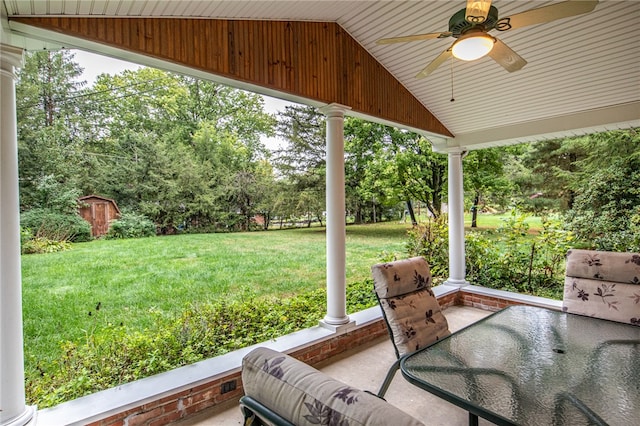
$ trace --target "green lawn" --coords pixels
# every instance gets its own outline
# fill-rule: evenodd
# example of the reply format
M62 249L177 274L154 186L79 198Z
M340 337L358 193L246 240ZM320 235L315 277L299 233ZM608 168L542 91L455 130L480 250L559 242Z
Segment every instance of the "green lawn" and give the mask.
M36 365L39 359L54 358L60 356L60 342L82 340L84 335L108 324L124 324L131 328L142 329L153 324L155 315L175 315L191 302L227 298L242 298L248 288L257 295L287 296L296 292L325 286L326 273L325 236L323 227L277 231L223 234L184 235L125 240L102 240L74 245L72 250L51 254L22 256L25 352L28 367ZM394 252L403 257L406 224L387 223L366 226L352 225L347 228L347 283L369 278L371 265L380 261L381 252Z
M244 233L183 235L124 240L99 240L87 243L74 244L72 250L50 254L22 256L23 286L23 307L26 367L32 371L41 360L45 362L61 356L60 342L68 341L82 341L84 336L110 324L124 324L128 329L142 330L155 324L156 315L173 317L191 303L221 299L237 299L251 295L271 295L284 297L302 291L324 287L326 274L325 235L323 227ZM405 257L406 230L410 227L409 223L390 222L370 225L351 225L347 227L347 283L360 281L370 277L370 266L390 254ZM480 228L495 227L501 216L484 214L479 220Z

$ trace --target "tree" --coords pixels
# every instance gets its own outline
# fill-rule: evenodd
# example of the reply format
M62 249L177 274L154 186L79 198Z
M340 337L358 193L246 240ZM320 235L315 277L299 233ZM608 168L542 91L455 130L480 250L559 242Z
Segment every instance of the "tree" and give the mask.
M53 179L67 191L77 191L79 184L86 158L83 153L82 146L84 139L91 137L90 124L86 118L89 107L84 98L83 82L77 80L82 71L73 60L73 54L63 50L58 52L48 51L31 52L26 54L24 66L19 70L16 88L16 103L18 127L18 143L21 202L22 211L33 208L37 202L38 183L45 179Z
M95 87L96 102L102 126L102 145L95 149L101 151L101 170L104 174L95 185L101 191L148 215L167 233L186 227L207 229L211 226L234 227L237 222L238 211L250 214L246 204L247 194L243 185L255 181L250 176L259 162L264 160L268 155L260 140L261 136L273 134L274 117L263 112L263 102L260 96L210 82L197 80L149 68L143 68L116 76L100 75Z
M393 129L383 125L366 121L358 118L346 117L345 122L345 173L347 210L353 212L355 223L364 223L367 218L372 221L377 221L376 205L379 204L377 192L372 184L375 180L367 179L367 172L372 166L377 156L381 154L385 141Z
M277 134L287 142L287 146L274 153L274 165L280 173L288 182L288 187L294 191L298 214L307 216L311 214L321 219L325 202L326 178L326 154L325 117L313 107L303 106L287 106L284 111L278 114Z
M482 196L491 193L503 193L507 191L509 187L509 183L504 176L503 166L505 154L505 150L501 148L492 148L472 151L464 157L464 184L473 194L471 210L472 214L472 219L471 228L477 227L477 213L479 204Z
M586 157L587 153L585 144L589 137L567 139L558 139L531 144L525 154L522 161L530 172L526 180L527 184L521 187L528 189L529 195L540 194L547 199L555 199L560 200L560 208L571 208L574 200L575 194L571 188L571 183L576 177L578 163Z
M571 188L576 194L574 203L565 216L569 228L574 231L579 238L590 243L593 247L601 250L622 251L640 251L640 135L636 129L606 132L579 139L571 143L579 143L586 148L586 156L576 163L577 171Z
M402 189L409 207L412 199L425 203L431 215L436 218L440 216L442 209L442 200L445 195L447 162L446 156L433 152L430 143L425 139L415 134L407 133L393 140L397 148L395 163L397 172L398 182Z

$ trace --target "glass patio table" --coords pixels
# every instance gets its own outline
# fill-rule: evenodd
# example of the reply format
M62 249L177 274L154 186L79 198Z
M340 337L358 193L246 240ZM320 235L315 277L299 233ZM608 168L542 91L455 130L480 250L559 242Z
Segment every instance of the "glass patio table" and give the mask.
M477 424L479 416L499 425L626 425L640 424L640 327L636 326L530 306L510 306L402 359L401 370L407 381L469 411L469 424Z

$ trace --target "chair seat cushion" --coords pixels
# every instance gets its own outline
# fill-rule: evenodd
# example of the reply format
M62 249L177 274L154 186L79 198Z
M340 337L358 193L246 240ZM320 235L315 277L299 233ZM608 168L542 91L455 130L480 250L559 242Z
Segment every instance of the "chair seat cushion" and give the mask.
M449 335L448 323L431 288L432 278L428 264L423 257L415 257L409 259L380 264L372 266L372 274L376 293L396 349L398 356L402 356L427 346L433 342Z
M401 425L424 425L396 407L373 395L349 386L328 376L312 367L285 354L262 347L253 350L243 358L242 369L242 378L245 394L253 398L292 423L300 426L311 425L336 425L345 426L368 425L372 426Z

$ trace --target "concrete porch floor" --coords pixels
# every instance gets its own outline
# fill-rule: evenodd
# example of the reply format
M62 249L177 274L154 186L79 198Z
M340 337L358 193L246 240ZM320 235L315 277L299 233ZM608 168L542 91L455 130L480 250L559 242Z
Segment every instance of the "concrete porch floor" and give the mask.
M376 393L389 368L395 360L394 350L389 338L385 337L331 359L317 367L323 372L352 386ZM398 371L385 396L387 401L428 425L457 426L469 425L467 412L411 384L403 378L402 374ZM222 407L218 406L187 419L173 424L177 426L224 426L242 425L243 419L237 401ZM444 312L449 324L449 328L453 332L490 314L489 311L463 306L448 307ZM480 425L491 425L487 421L480 419Z

